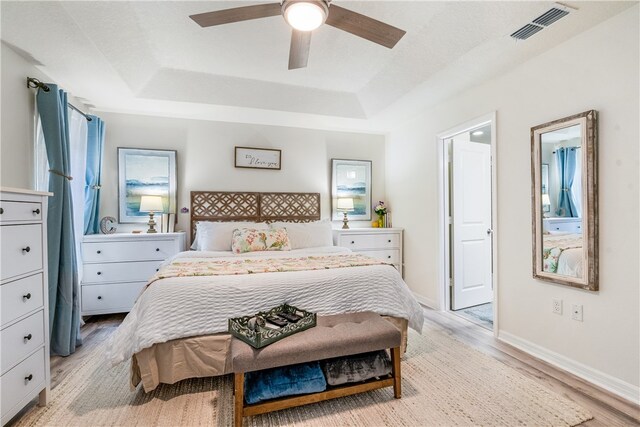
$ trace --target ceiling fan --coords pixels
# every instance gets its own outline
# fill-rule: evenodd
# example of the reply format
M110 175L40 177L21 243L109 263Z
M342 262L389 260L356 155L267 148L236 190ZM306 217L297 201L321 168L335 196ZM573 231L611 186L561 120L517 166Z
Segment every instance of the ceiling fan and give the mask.
M326 24L386 47L393 48L406 32L400 29L366 16L332 4L330 0L283 0L281 3L260 4L192 15L189 17L202 27L207 27L249 20L282 15L286 22L293 28L290 48L288 70L307 67L311 38L311 32L322 25Z

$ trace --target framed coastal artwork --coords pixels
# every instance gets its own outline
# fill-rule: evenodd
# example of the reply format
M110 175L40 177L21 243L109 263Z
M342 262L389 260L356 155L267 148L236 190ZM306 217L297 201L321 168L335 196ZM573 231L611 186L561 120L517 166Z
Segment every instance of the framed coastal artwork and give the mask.
M337 202L339 198L349 198L353 199L353 211L348 211L348 216L349 220L360 220L367 221L371 220L372 196L371 184L372 178L372 162L367 160L354 160L332 159L332 220L343 220L343 213L337 210Z
M119 223L147 223L149 216L148 212L139 212L141 196L146 195L161 196L163 201L164 213L176 213L176 162L177 152L173 150L159 150L124 148L118 148L118 165L119 187L118 195L119 211Z

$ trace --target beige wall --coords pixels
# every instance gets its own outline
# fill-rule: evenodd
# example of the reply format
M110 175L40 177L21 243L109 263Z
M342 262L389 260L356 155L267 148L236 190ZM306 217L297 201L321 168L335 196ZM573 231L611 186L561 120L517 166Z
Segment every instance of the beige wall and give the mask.
M215 122L108 113L97 113L106 121L106 138L103 170L101 216L110 215L118 218L117 195L118 191L117 162L117 147L168 149L177 150L178 166L178 208L189 207L190 190L321 192L322 218L330 218L330 158L341 158L372 160L372 184L374 201L385 198L385 136L322 131L258 125ZM282 171L238 169L234 167L234 146L250 146L282 149ZM178 228L185 230L189 228L189 214L179 214ZM119 230L142 229L144 224L135 225L121 224Z
M422 112L411 121L389 134L387 142L387 188L395 225L405 227L406 282L425 301L436 303L438 296L438 224L436 134L493 111L497 112L498 237L499 321L500 335L506 339L513 339L572 367L574 371L583 370L609 386L637 393L640 371L639 220L639 78L639 7L635 7L533 59L506 74L472 90L467 91L432 109ZM589 292L543 282L532 278L531 269L530 150L530 127L590 109L599 110L600 292ZM570 306L575 303L584 305L584 323L570 319ZM552 297L564 300L564 314L560 316L551 313Z
M0 109L1 122L0 127L0 186L33 189L35 185L33 175L34 165L33 156L35 125L35 90L27 88L26 83L27 77L33 77L45 82L54 82L34 65L34 60L30 59L27 54L19 53L5 43L0 42L1 74L0 96L1 100ZM69 93L69 101L85 112L89 112L85 105Z
M26 87L26 79L28 75L48 82L48 78L36 69L31 62L21 56L4 43L0 43L1 67L1 76L0 95L1 99L0 154L1 161L0 184L7 187L28 188L33 188L33 154L35 103L35 91Z

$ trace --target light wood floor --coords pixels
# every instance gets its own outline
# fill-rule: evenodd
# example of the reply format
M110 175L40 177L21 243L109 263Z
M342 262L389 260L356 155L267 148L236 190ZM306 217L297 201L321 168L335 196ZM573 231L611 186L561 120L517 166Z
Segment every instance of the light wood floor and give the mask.
M590 427L640 426L640 407L629 402L566 372L555 368L546 363L495 339L490 331L452 314L425 309L426 321L434 323L444 328L450 335L472 347L495 358L541 384L587 409L594 415L594 419L581 424ZM51 358L51 386L53 390L66 377L73 374L74 368L91 349L98 345L114 331L123 319L125 315L108 315L89 318L81 330L84 343L73 355L65 358L55 356Z

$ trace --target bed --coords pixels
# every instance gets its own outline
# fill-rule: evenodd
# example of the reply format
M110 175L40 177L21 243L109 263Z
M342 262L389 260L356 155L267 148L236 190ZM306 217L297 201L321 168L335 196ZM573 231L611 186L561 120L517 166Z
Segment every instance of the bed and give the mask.
M231 336L226 332L228 318L264 310L285 302L324 315L370 311L380 314L400 329L406 341L407 326L421 332L423 320L422 310L395 267L329 244L278 252L251 252L238 255L230 251L190 251L181 253L166 262L139 297L131 311L110 339L107 355L109 361L115 364L131 360L131 386L136 387L141 383L145 391L151 391L161 383L173 383L187 378L223 375L231 372L230 353ZM196 238L195 225L199 222L215 222L298 223L313 222L320 219L320 196L316 193L256 193L192 192L192 238Z
M582 238L582 234L576 233L557 233L555 234L547 234L543 235L543 271L573 277L583 277L583 258L584 256Z

